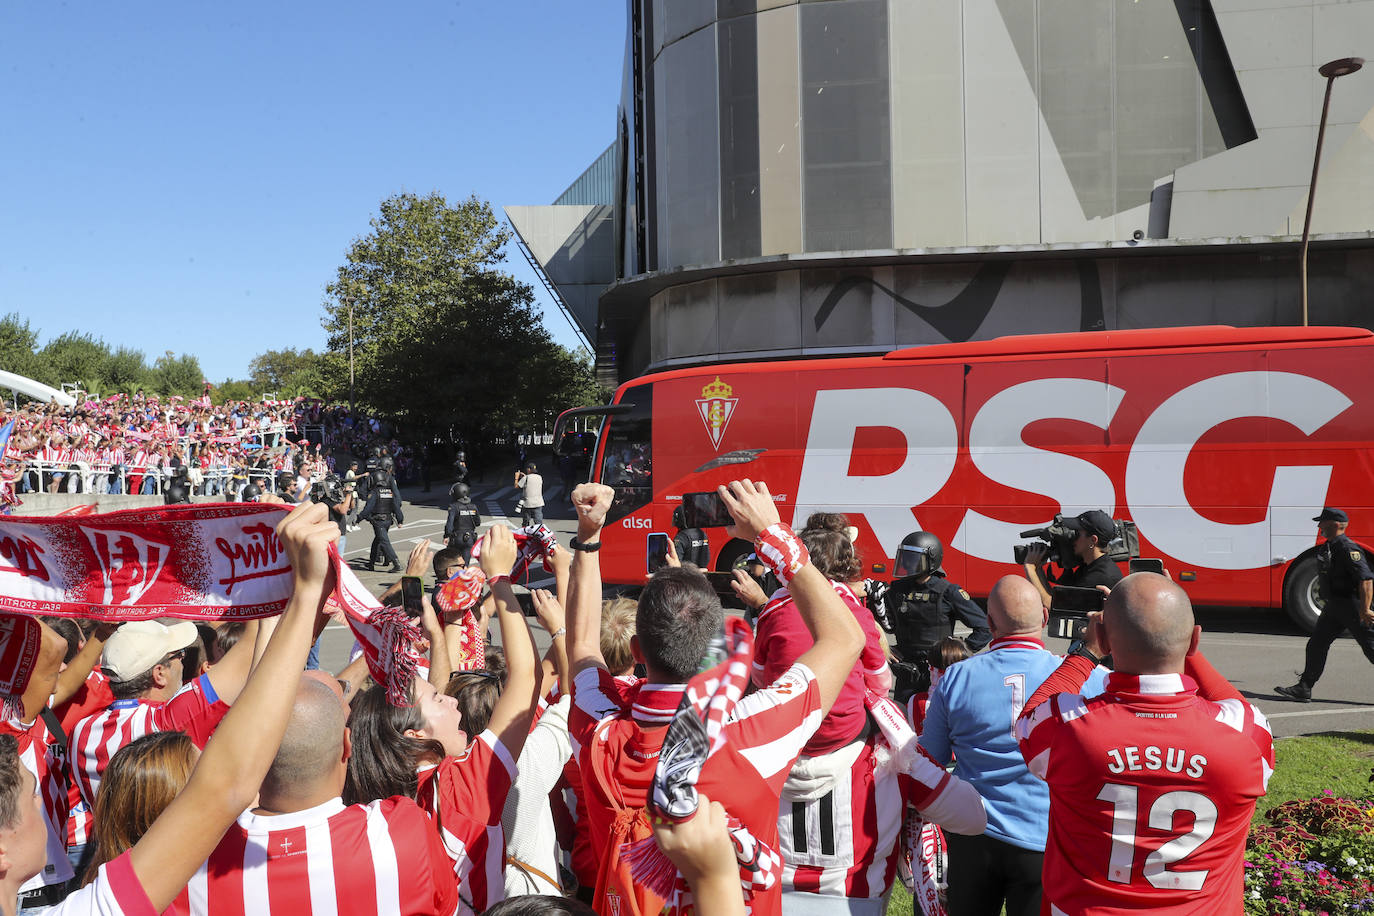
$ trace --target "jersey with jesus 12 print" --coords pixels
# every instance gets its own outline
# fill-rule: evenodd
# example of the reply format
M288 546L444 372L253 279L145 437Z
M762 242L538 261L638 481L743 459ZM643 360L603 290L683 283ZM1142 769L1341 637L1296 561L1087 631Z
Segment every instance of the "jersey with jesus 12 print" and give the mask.
M1050 913L1099 914L1147 911L1156 914L1241 914L1244 846L1257 798L1264 794L1274 761L1271 735L1262 713L1236 698L1212 702L1197 696L1194 681L1180 674L1130 676L1113 673L1102 696L1089 700L1073 694L1058 694L1021 722L1021 747L1032 772L1047 781L1051 793L1049 833L1043 875L1044 894Z

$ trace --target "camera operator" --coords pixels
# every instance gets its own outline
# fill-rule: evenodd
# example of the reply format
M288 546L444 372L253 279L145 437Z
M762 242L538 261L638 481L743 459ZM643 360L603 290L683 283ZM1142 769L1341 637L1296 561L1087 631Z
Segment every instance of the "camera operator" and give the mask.
M1057 585L1090 588L1102 585L1112 588L1122 577L1121 569L1107 556L1107 545L1117 536L1115 523L1107 513L1100 510L1089 510L1073 518L1063 519L1062 524L1073 532L1072 553L1079 563L1055 578L1048 573L1046 564L1050 551L1050 544L1035 543L1028 546L1024 567L1028 579L1040 594L1044 606L1048 608L1052 603L1052 587Z
M895 637L894 655L901 663L892 665L896 678L896 700L904 704L911 695L930 689L930 677L927 659L931 647L953 634L955 618L962 620L973 631L966 639L969 650L975 653L984 648L991 639L987 615L961 587L949 581L942 567L943 547L938 537L926 531L916 531L906 536L898 548L893 583L880 596L881 610L876 616L882 625L890 624Z

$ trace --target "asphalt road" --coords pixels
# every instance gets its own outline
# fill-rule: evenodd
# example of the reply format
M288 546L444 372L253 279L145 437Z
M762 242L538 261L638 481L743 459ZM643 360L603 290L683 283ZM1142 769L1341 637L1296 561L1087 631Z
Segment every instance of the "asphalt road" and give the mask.
M1274 686L1293 684L1303 666L1305 638L1281 611L1223 608L1199 609L1198 618L1204 629L1202 648L1214 665L1266 714L1276 737L1335 731L1374 730L1374 670L1352 639L1339 639L1331 649L1327 668L1311 703L1303 704L1282 700L1273 691ZM447 485L437 485L429 495L408 487L404 493L407 524L392 530L392 541L402 562L417 541L428 540L440 545L445 515ZM514 506L518 497L513 487L474 490L474 497L486 525L494 520L519 525ZM560 485L550 480L552 488L546 495L546 523L565 540L575 531L572 513ZM331 671L344 666L353 638L343 627L331 624L322 643L321 664ZM349 533L344 556L355 567L366 561L372 538L371 528L364 523L359 531ZM362 581L378 593L397 580L394 574L357 570ZM547 636L531 618L541 650L547 646ZM1048 639L1049 648L1063 652L1067 647L1067 640Z

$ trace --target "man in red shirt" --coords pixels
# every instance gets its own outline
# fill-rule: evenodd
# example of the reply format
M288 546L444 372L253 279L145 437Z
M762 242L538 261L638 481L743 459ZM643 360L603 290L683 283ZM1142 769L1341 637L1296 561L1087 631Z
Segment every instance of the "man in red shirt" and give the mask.
M93 810L102 772L118 749L153 731L176 730L185 732L202 748L241 690L252 662L257 622L248 622L246 636L209 671L183 687L182 658L185 649L199 638L195 625L185 620L169 626L153 621L140 621L124 624L104 645L101 663L115 701L106 709L79 721L70 734L70 764L84 801Z
M1110 593L1103 612L1092 619L1085 638L1028 701L1018 721L1019 746L1031 772L1049 783L1049 832L1044 859L1042 913L1100 914L1145 911L1157 914L1242 914L1244 845L1257 798L1263 795L1274 766L1272 739L1266 720L1196 651L1200 632L1185 592L1164 576L1141 572L1123 579ZM1116 663L1103 695L1087 700L1077 693L1097 663L1110 652Z
M193 877L175 905L176 912L210 916L249 916L260 913L332 912L336 909L358 914L453 914L459 906L456 878L440 838L429 816L411 799L399 796L346 807L341 798L351 751L342 699L319 680L301 680L285 736L261 787L258 806L240 816Z
M583 484L574 491L573 502L578 514L569 599L570 660L575 674L570 725L587 796L592 849L603 850L619 812L643 808L667 726L723 622L723 609L706 579L696 570L671 567L655 574L640 597L636 623L635 655L646 667L648 679L629 685L617 681L606 668L600 652L601 577L596 552L615 491L601 484ZM726 725L727 743L718 755L728 758L703 773L697 788L718 801L762 843L776 850L778 797L793 763L835 700L864 647L864 636L856 619L825 578L809 561L795 534L782 524L766 487L745 480L720 491L736 522L731 534L761 543L760 555L769 554L815 641L776 681L740 701ZM611 875L602 861L595 906L613 909L635 889L622 886L624 875ZM752 913L780 914L780 883L752 893Z

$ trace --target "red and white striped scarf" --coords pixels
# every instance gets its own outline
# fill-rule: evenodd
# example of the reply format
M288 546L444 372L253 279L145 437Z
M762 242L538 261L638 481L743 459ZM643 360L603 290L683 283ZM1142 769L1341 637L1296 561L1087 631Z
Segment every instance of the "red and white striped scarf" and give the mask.
M280 505L247 503L170 506L80 516L0 517L0 574L0 608L0 614L82 617L115 622L172 617L196 620L247 619L273 616L283 611L292 589L292 570L274 527L289 508ZM345 619L362 646L373 679L386 686L391 702L408 706L410 681L424 660L422 631L399 609L382 607L331 547L336 584L329 601L343 610Z
M41 627L35 618L0 614L0 695L3 699L3 715L6 720L13 718L23 718L22 695L27 688L37 662L41 640Z

